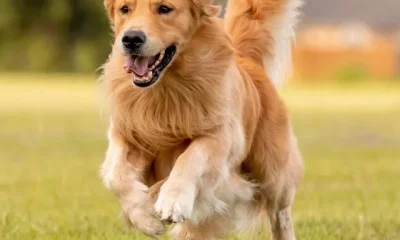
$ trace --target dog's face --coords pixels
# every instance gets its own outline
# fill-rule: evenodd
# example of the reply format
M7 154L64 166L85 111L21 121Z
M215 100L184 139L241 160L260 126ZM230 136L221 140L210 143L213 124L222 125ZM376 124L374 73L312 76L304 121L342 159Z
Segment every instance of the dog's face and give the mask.
M110 19L113 24L113 28L116 39L115 46L125 58L125 66L123 66L127 72L133 75L133 83L139 87L147 87L153 85L162 75L165 72L177 53L185 44L196 29L200 20L205 16L216 15L219 9L212 5L211 0L105 0L105 5Z

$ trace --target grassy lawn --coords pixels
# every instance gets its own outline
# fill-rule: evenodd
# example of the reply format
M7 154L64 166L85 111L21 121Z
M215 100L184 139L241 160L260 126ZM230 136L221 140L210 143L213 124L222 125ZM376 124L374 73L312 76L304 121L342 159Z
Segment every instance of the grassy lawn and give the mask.
M106 148L106 116L102 114L99 93L95 78L71 75L62 76L50 75L0 75L0 239L144 239L140 234L127 231L117 218L119 212L116 200L103 187L97 173ZM386 86L357 84L351 87L336 86L332 87L298 86L285 89L283 94L291 111L295 127L303 152L306 168L306 175L299 191L293 211L298 239L314 240L329 239L400 239L400 85L390 84Z

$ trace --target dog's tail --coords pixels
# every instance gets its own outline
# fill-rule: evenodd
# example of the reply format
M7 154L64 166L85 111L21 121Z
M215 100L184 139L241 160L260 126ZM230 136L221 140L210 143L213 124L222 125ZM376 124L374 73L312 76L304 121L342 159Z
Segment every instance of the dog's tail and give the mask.
M263 65L267 75L276 87L281 86L286 77L291 71L292 66L291 46L294 39L294 28L297 22L298 15L298 9L302 4L302 0L229 0L227 10L225 17L225 25L228 31L231 35L234 46L240 57L249 58L258 64Z

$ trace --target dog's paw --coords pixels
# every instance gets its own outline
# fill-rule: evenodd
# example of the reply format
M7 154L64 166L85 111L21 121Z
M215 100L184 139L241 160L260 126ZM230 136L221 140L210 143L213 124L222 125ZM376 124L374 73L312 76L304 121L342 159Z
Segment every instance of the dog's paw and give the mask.
M196 195L196 190L194 185L189 184L181 182L175 182L167 180L161 188L157 201L155 205L155 209L157 213L163 221L168 220L177 223L183 222L185 220L190 218L192 214Z
M151 237L156 237L162 235L165 231L165 227L162 221L158 217L155 212L152 206L137 206L135 207L128 208L123 211L123 213L128 224L129 225L135 228L141 232ZM150 205L149 203L145 205Z

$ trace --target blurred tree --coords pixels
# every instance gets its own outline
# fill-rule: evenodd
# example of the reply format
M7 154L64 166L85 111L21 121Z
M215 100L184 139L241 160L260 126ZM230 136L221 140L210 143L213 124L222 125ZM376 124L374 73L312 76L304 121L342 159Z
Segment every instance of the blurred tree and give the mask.
M104 62L110 50L110 45L112 38L103 5L103 0L20 0L0 0L0 70L13 71L71 71L92 72ZM225 0L216 0L220 3Z
M101 0L85 0L84 2L77 0L0 0L0 50L1 54L0 61L0 69L6 70L59 71L92 71L106 59L111 39L109 32L108 22L104 13Z

